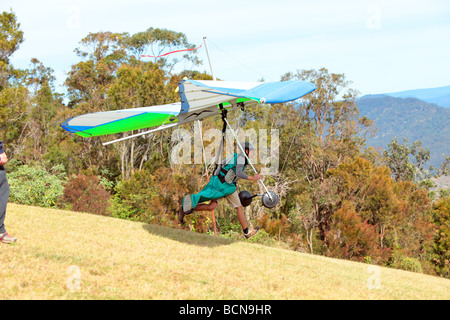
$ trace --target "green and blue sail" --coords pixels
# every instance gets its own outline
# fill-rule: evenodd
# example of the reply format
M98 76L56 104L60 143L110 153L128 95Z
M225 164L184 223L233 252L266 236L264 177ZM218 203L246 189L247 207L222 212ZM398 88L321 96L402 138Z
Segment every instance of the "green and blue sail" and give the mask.
M221 81L208 81L182 80L177 87L182 102L155 106L90 113L72 117L60 125L67 131L85 137L92 137L113 134L135 130L162 126L177 123L181 124L209 117L220 113L219 105L235 107L239 104L247 106L259 103L283 103L298 99L315 90L315 86L311 82L299 81L265 82L248 83Z

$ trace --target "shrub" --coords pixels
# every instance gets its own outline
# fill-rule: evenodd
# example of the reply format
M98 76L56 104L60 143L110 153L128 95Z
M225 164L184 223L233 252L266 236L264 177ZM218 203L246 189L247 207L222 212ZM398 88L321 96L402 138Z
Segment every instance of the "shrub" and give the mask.
M435 267L437 274L445 277L450 278L450 196L442 199L434 205L434 222L437 227L437 231L434 240L434 261Z
M357 214L353 206L349 203L345 203L342 207L333 214L329 231L326 234L326 239L328 250L327 255L331 257L341 258L359 261L364 261L365 257L370 256L370 257L383 260L387 252L379 247L378 240L379 240L375 227L362 220Z
M415 258L406 256L404 254L397 250L395 250L390 262L388 265L391 267L407 271L422 273L422 266L419 260Z
M38 167L34 167L27 165L23 165L21 166L17 166L12 172L8 174L8 180L10 187L10 201L19 204L32 205L44 207L56 207L58 199L63 193L64 185L64 174L60 165L52 168L51 172L47 172L44 168Z
M111 197L109 193L101 183L98 177L92 174L81 174L72 177L67 183L60 201L62 206L68 205L71 210L75 211L92 213L102 215L109 215L108 207L110 206Z
M110 215L115 218L125 219L126 220L137 221L136 215L135 212L131 206L123 202L120 197L116 194L116 195L112 197L111 204L110 208L109 206Z
M154 212L153 208L152 199L158 197L157 186L154 178L146 169L134 172L129 179L119 182L116 187L116 194L114 198L112 210L114 210L113 216L137 221L152 222L153 212Z
M112 215L118 215L125 218L150 223L155 223L168 226L178 226L177 217L177 211L183 197L188 194L195 182L191 176L175 172L171 169L162 167L153 172L147 169L136 171L132 174L130 178L119 183L116 188L116 195L114 201L114 210L118 211ZM191 224L188 220L186 224Z

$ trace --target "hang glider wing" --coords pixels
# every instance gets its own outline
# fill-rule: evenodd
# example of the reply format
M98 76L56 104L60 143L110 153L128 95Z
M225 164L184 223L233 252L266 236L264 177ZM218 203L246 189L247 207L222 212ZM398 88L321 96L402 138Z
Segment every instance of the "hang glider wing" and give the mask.
M83 137L91 137L118 133L170 124L177 121L176 116L180 113L181 104L178 103L164 105L139 108L116 110L112 111L89 113L71 118L61 124L62 128L69 132L75 133Z
M309 82L296 81L243 83L238 82L182 80L178 85L181 102L158 106L128 109L91 113L70 118L60 126L66 130L84 137L89 137L105 135L147 128L158 127L164 128L197 120L216 115L220 113L219 106L229 109L234 109L238 107L246 107L260 103L282 103L295 100L315 90L315 86Z
M220 113L218 106L221 104L225 107L235 108L239 105L245 107L259 103L282 103L295 100L315 90L315 85L309 82L299 81L267 82L265 83L258 82L252 83L217 81L209 81L184 80L179 83L179 92L181 99L181 110L178 119L181 123L197 120Z

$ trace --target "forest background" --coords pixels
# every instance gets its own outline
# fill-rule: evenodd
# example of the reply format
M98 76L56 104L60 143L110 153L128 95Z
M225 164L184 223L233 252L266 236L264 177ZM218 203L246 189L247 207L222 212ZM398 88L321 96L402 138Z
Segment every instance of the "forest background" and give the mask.
M146 60L139 59L144 52L152 52L157 55L179 49L195 48L183 33L164 29L151 28L135 34L105 32L89 33L74 50L79 58L68 73L65 83L66 94L56 93L53 70L33 57L28 69L17 69L9 61L25 39L16 15L11 11L0 14L0 136L10 161L7 166L11 202L48 207L57 207L201 232L214 234L211 214L195 214L188 216L185 226L178 223L176 213L184 194L197 192L207 182L203 164L178 165L171 163L170 156L174 143L171 132L164 131L104 146L111 137L82 138L64 131L59 125L72 116L92 112L159 105L178 101L177 83L184 78L210 80L211 75L193 70L201 63L196 56L196 51ZM365 141L375 130L372 120L360 115L356 103L358 92L344 74L334 74L323 68L317 70L299 70L287 72L280 79L312 81L317 89L299 101L285 104L263 105L230 114L231 123L244 129L277 129L279 133L279 168L277 174L264 177L264 182L280 196L280 204L270 211L256 201L245 210L248 221L263 228L254 241L299 251L436 275L450 278L450 200L447 190L434 190L432 176L448 175L450 158L446 157L441 166L432 170L426 166L431 152L419 141L410 142L393 139L386 150L377 150L366 146ZM234 210L223 200L215 212L219 236L238 239L243 235ZM221 127L220 117L202 120L202 130ZM260 192L255 184L241 182L241 187L253 193ZM175 71L187 62L193 66L190 70ZM136 133L136 131L117 135L118 139ZM193 132L193 124L185 124L183 128Z

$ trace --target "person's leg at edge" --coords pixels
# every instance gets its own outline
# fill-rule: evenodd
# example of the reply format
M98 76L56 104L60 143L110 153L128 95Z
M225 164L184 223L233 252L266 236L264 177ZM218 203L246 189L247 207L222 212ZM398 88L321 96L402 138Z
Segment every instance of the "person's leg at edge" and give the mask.
M244 214L244 210L242 205L237 206L236 199L232 199L230 202L235 207L239 223L240 223L244 232L248 231L248 227L246 219ZM213 200L208 204L203 203L198 205L194 210L195 211L211 211L215 210L218 204L218 200Z
M0 170L0 242L8 244L11 243L16 242L17 239L9 235L6 231L5 227L4 222L6 215L6 209L9 196L9 191L10 191L6 176L6 172L4 170Z
M238 220L242 228L244 234L247 239L253 236L258 232L259 228L260 227L256 227L256 229L249 230L248 224L246 218L244 214L244 208L241 203L237 192L234 192L234 193L226 197L232 207L233 206L236 210L236 212Z
M218 201L216 200L211 200L210 203L206 204L204 203L198 204L194 211L214 211L216 208L218 204Z
M207 204L203 203L198 204L197 207L189 212L185 212L184 213L183 208L182 204L179 208L178 213L178 218L180 223L184 223L184 216L187 215L191 214L194 211L214 211L216 208L218 204L218 201L216 200L211 200L210 203Z
M247 222L244 214L244 210L242 205L238 207L236 207L236 211L239 223L240 223L245 234L246 229L247 231L248 229Z
M4 224L4 222L6 214L6 209L9 196L9 187L6 176L6 172L4 170L0 170L0 233L5 233L6 231Z

